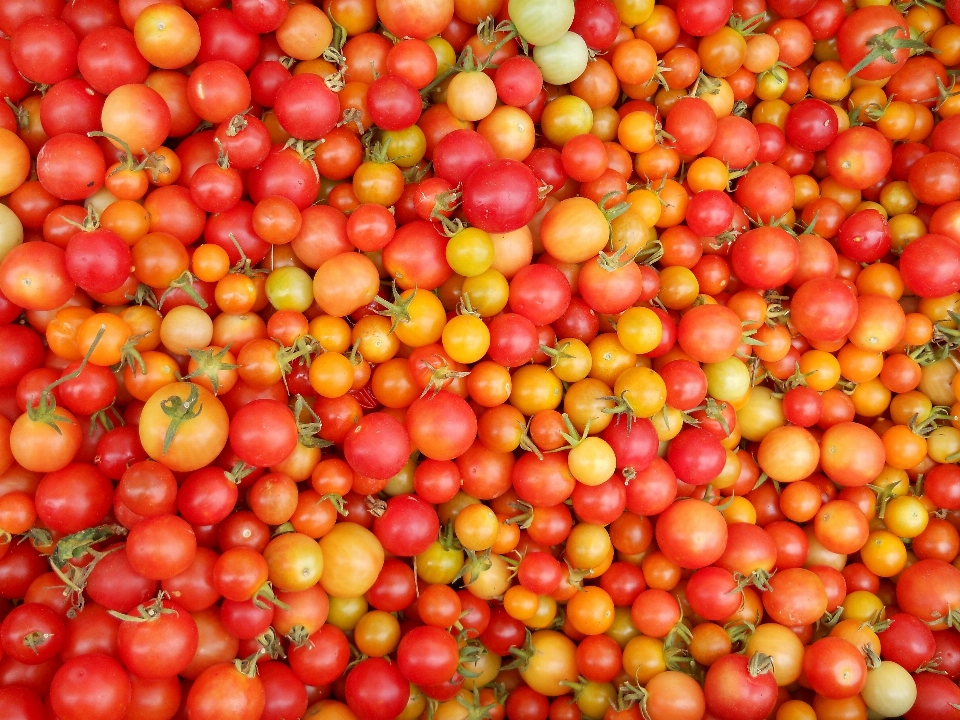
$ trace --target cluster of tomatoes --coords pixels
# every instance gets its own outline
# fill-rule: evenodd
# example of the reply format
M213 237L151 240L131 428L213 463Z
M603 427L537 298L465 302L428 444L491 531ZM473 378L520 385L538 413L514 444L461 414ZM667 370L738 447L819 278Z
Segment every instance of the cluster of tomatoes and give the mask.
M428 0L1 0L0 5L0 382L0 715L7 720L505 720L855 720L885 717L937 720L960 717L960 94L960 0Z

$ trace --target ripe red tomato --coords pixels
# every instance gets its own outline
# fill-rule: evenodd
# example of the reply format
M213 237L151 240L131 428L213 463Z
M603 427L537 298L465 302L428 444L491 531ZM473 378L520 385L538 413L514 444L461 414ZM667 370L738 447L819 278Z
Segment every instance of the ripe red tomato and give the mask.
M722 554L727 542L727 527L722 515L712 506L705 502L690 500L672 504L659 515L656 527L656 537L659 548L671 561L684 568L697 569L713 564ZM691 528L697 529L691 533Z
M382 658L367 658L354 667L347 677L345 689L347 704L359 716L376 720L389 720L397 716L406 705L409 695L409 687L408 682L396 665Z
M729 654L722 657L710 666L704 682L704 693L707 710L722 720L737 718L750 718L757 719L765 717L772 711L777 699L777 684L774 678L769 657L758 654L749 659L743 655Z
M68 660L57 670L50 687L50 699L52 707L58 716L70 720L79 720L86 717L100 717L111 720L120 720L125 714L130 703L132 690L130 678L121 664L110 656L97 652L77 656ZM99 690L95 693L90 692L91 686Z

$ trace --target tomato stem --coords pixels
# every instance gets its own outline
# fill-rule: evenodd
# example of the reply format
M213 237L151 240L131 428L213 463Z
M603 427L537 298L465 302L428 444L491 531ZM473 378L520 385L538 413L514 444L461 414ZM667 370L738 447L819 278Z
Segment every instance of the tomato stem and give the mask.
M298 443L306 447L315 448L332 447L332 443L317 436L322 428L322 423L319 417L303 396L298 393L293 410L298 431ZM312 422L303 422L301 418L305 410L312 419Z
M248 122L245 117L250 108L242 113L238 113L231 118L227 126L225 133L228 137L234 137L244 130L248 126Z
M255 638L266 655L274 660L281 658L286 658L286 654L284 651L276 632L273 627L268 627L266 631Z
M527 529L532 524L534 512L533 506L524 501L519 500L509 503L509 507L519 512L506 520L506 524L514 524L518 525L520 529Z
M312 647L313 645L309 638L309 633L306 627L300 623L292 627L285 637L296 647L300 648L305 647Z
M367 495L365 499L365 504L368 512L376 518L382 517L387 508L386 502L379 498L373 495Z
M256 592L251 599L254 605L261 609L268 610L268 602L283 610L289 610L289 605L279 600L275 594L270 581L266 581Z
M561 416L564 422L566 430L560 432L561 437L566 440L567 444L559 448L548 451L550 453L573 449L583 443L589 436L589 429L593 418L589 418L586 423L583 432L579 433L573 424L567 413L563 413Z
M744 648L756 630L756 624L743 620L738 620L726 624L724 628L731 642Z
M532 642L532 634L529 628L525 628L525 641L523 645L519 647L514 646L509 648L509 654L513 656L514 660L502 666L501 670L517 669L522 672L528 668L530 660L533 658L537 651Z
M843 606L839 606L832 612L826 612L818 622L821 625L828 628L834 627L840 620L844 610Z
M256 677L257 673L257 662L267 651L262 647L250 656L244 659L235 659L233 663L237 671L250 678Z
M24 636L22 640L22 644L32 650L35 655L39 655L39 651L38 646L46 640L54 636L52 633L42 633L38 631L32 631Z
M124 154L120 163L111 174L124 170L135 172L143 170L146 163L146 159L138 162L128 143L118 136L102 131L91 131L87 133L87 137L102 137L106 138L121 148ZM149 154L144 151L144 155Z
M163 412L170 420L164 439L162 454L167 453L180 427L183 423L199 416L203 407L202 403L193 408L199 399L199 387L191 383L188 397L185 401L177 395L173 395L160 402L160 407Z
M14 114L17 124L17 128L20 130L26 129L29 125L29 112L24 108L17 105L9 99L9 97L5 96L4 101Z
M41 392L36 405L27 405L27 415L32 421L45 423L62 436L62 432L58 426L59 422L73 422L67 417L56 413L56 401L52 392L54 388L63 383L76 378L81 374L106 330L106 325L101 325L84 357L77 368L73 371L46 386Z
M241 366L231 363L225 362L224 357L229 352L232 342L218 351L211 347L204 349L188 349L189 356L197 363L197 368L182 379L189 380L195 378L204 377L210 382L214 395L218 394L220 383L220 372L238 369Z
M91 415L91 426L89 432L92 438L98 423L108 432L118 425L123 427L126 423L115 404L111 403L110 405L96 412Z
M744 38L756 35L766 20L766 12L762 12L745 19L735 13L730 19L728 23L729 27L734 30Z
M138 623L149 622L156 622L163 615L177 614L177 610L163 607L163 600L170 596L166 591L161 590L156 597L149 603L143 603L137 606L136 610L137 615L124 614L114 610L110 610L109 614L125 622L134 622Z
M463 578L465 587L477 581L481 574L492 567L492 561L490 557L491 552L490 548L478 553L466 547L464 550L468 558L459 571L456 579Z
M614 710L621 713L627 711L635 704L639 704L640 708L641 714L646 720L649 720L649 715L646 707L648 695L648 691L637 684L632 683L628 681L621 685L617 694L617 699L615 703L611 703Z
M625 391L618 396L604 396L599 399L610 401L615 404L611 407L603 408L602 412L608 414L615 415L623 415L626 417L628 433L631 428L633 420L636 416L635 412L626 397L628 391Z
M761 652L756 652L750 659L748 665L748 671L751 677L756 677L762 674L773 672L774 668L774 662L772 657Z
M894 26L881 33L870 38L866 43L866 47L870 48L869 52L845 74L847 79L855 75L877 60L881 58L891 65L896 65L897 61L894 51L901 49L908 49L918 54L928 52L939 53L940 51L932 48L924 42L907 37L903 38L895 37L899 33L905 32L901 26Z
M158 308L162 308L163 304L170 293L178 289L182 290L190 299L194 301L201 310L207 309L208 304L197 292L193 285L197 280L196 276L188 270L184 270L177 278L173 280L161 296L158 303Z
M117 535L121 536L127 534L127 529L119 525L103 525L81 531L61 538L52 549L49 560L53 572L63 581L67 588L64 592L65 596L73 596L73 606L68 615L72 617L71 612L82 610L84 603L83 589L92 570L103 557L124 547L123 543L116 544L102 552L93 550L91 546ZM82 557L86 554L92 555L93 560L81 567L70 562ZM44 544L49 545L53 539Z
M466 665L475 665L487 651L478 639L466 639L468 630L463 630L460 634L458 641L463 643L460 648L457 670L458 673L465 678L474 678L479 677L482 673L472 669L467 668Z
M326 493L317 500L317 505L325 501L329 501L334 507L339 515L347 517L349 513L346 508L344 499L339 493Z
M456 697L457 701L462 707L466 709L468 714L464 720L483 720L491 717L491 713L498 705L502 705L502 702L495 702L483 705L481 701L479 688L474 686L471 697L469 699L458 693Z
M92 232L100 227L100 218L95 208L92 205L87 208L87 213L83 221L79 223L62 215L59 218L69 225L77 228L84 232Z
M543 460L543 454L534 442L530 436L530 426L532 421L532 417L524 423L518 420L517 423L522 427L522 432L519 443L519 447L525 451L534 453L539 460Z

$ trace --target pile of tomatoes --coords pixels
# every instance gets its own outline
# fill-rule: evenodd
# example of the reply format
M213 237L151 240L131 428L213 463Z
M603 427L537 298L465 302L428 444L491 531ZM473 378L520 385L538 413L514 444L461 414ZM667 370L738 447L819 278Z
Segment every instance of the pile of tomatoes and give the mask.
M578 720L861 720L884 717L937 720L960 717L960 95L960 0L323 0L0 0L0 398L0 715L7 720Z

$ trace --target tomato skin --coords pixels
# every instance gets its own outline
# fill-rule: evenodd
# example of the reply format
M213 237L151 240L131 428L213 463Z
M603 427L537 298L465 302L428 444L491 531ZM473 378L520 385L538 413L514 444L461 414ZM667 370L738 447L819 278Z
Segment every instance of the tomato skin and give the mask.
M43 345L38 335L27 328L16 324L0 325L0 349L6 361L0 366L0 385L7 386L14 386L30 371L39 367L43 360Z
M474 170L465 181L463 188L463 210L468 221L473 225L489 233L505 233L514 231L526 225L535 215L539 206L538 195L538 184L532 170L516 160L503 159L493 161Z
M520 674L524 681L534 690L549 697L555 697L569 693L569 688L559 683L566 681L573 681L577 675L575 655L576 647L569 638L555 631L543 630L533 633L532 642L535 653L525 669L521 669Z
M883 257L890 248L891 244L891 234L887 222L876 210L868 209L853 214L845 220L838 234L838 245L840 250L844 255L860 262L873 262Z
M122 665L109 656L99 653L92 653L75 657L65 662L55 674L50 691L51 704L58 717L68 720L80 720L84 718L97 717L106 720L120 720L124 715L129 704L132 690L129 678ZM90 688L97 688L93 693Z
M330 624L326 624L310 636L312 645L291 647L288 654L290 667L303 683L313 685L323 685L332 682L342 674L349 662L350 654L349 642L343 632L338 628Z
M195 621L183 607L171 600L164 600L156 609L161 614L146 623L124 621L117 635L118 651L125 666L139 677L147 679L158 679L175 675L184 669L192 660L199 642L199 635ZM138 608L131 608L130 612L136 612Z
M407 494L393 497L387 503L385 512L374 521L373 531L387 552L403 557L408 557L422 553L435 541L440 529L440 524L435 511L417 495Z
M45 189L56 197L65 200L82 200L96 193L103 185L106 165L99 147L93 140L83 135L68 132L57 135L46 142L37 156L37 170L38 178Z
M883 443L872 430L853 422L841 422L829 427L820 439L821 453L821 463L824 473L833 480L841 485L853 487L869 483L878 476L884 465L885 453Z
M0 510L0 529L21 536L33 523L59 537L110 522L129 532L100 544L85 586L88 607L71 619L46 562L48 543L0 543L0 705L61 718L185 716L414 718L426 707L456 720L477 681L460 673L456 624L485 644L484 677L531 633L535 653L522 672L504 675L506 701L487 708L493 720L749 718L768 716L791 695L824 716L881 701L880 676L920 690L908 718L949 716L960 671L960 638L947 617L960 603L955 510L960 508L956 421L942 420L922 439L906 422L960 393L950 362L920 363L915 348L943 346L960 290L960 107L947 86L960 52L960 0L924 10L837 0L577 0L330 0L314 5L278 0L179 0L148 8L149 0L0 0L0 92L19 108L0 110L0 264ZM426 88L469 45L481 63L492 48L474 26L485 17L518 21L534 5L548 25L569 14L578 43L609 54L567 85L552 85L545 41L533 61L509 38L488 67ZM127 323L147 370L106 341L83 374L55 388L56 428L26 412L45 386L76 369L91 338L76 328L93 311ZM882 602L897 612L875 648L886 665L867 672L848 617L833 636L814 626L843 603L851 617ZM682 610L694 619L695 658L706 670L706 693L667 667L660 645ZM123 663L94 698L56 670L99 654ZM232 348L232 382L218 398L206 377L175 383L200 365L193 350ZM347 31L345 89L330 91L332 64L304 33L325 40L329 18ZM619 710L606 703L640 648L648 703ZM932 56L898 47L860 72L853 86L845 75L888 32L930 42ZM290 399L300 393L313 405L332 455L304 446ZM231 665L272 625L289 656L240 671ZM722 626L758 613L756 643L730 656L700 643L730 647ZM882 527L866 485L922 484L925 491L892 500ZM664 57L668 89L634 81L630 53L643 51L652 67ZM412 306L396 328L380 313L392 279ZM43 643L24 650L21 619L43 605ZM750 656L779 632L774 673L749 671ZM158 48L156 17L183 24L189 38ZM757 35L742 37L725 23L766 13ZM158 311L129 299L139 282L163 297ZM393 141L385 163L363 156L370 138ZM129 164L113 141L85 135L101 126L133 146ZM467 583L456 579L469 554L490 565ZM269 579L285 609L249 599ZM107 613L148 614L152 605L174 612L134 624ZM101 216L101 228L81 234L85 199ZM738 588L738 578L768 572L770 589ZM228 589L224 568L239 557L248 571ZM586 438L565 448L564 412ZM917 672L937 654L947 682ZM471 225L451 239L436 213ZM129 170L152 150L169 166ZM26 82L63 75L44 95ZM440 193L460 194L458 207L436 207ZM105 432L99 410L128 424ZM632 207L612 222L607 211L624 198ZM610 406L631 391L631 417ZM349 668L353 638L368 659ZM781 714L806 718L806 706L794 701ZM215 137L223 143L231 167L218 166ZM281 383L281 365L307 343ZM576 575L590 571L586 593L576 592ZM244 253L256 270L230 269ZM862 102L860 119L842 114Z
M542 460L532 453L524 453L512 468L512 483L518 496L535 507L548 507L561 503L569 497L573 491L576 481L570 472L567 460L566 451L544 455Z
M21 686L12 685L0 688L0 703L10 714L11 720L38 720L44 716L44 705L33 691Z
M901 15L892 8L884 6L863 7L849 15L839 29L837 35L838 51L845 69L850 70L870 52L866 42L872 37L893 28L897 28L894 38L909 38L909 29L907 23ZM909 52L903 48L893 51L894 63L884 58L877 58L856 73L857 77L866 80L877 80L890 77L906 62Z
M878 634L881 641L881 657L893 661L912 672L931 659L937 650L933 631L920 620L909 613L897 613L887 618L891 623L889 627Z
M464 182L475 170L497 160L496 155L488 140L477 132L465 129L455 129L438 141L433 151L433 159L436 175L455 186Z
M776 574L782 578L772 585L773 591L764 595L764 606L771 618L778 622L792 626L808 624L823 615L828 604L828 598L822 582L814 573L803 568L796 567L782 570Z
M566 311L571 299L570 285L558 269L538 263L521 269L513 278L510 284L510 298L509 303L511 310L525 317L538 326L548 325L559 319Z
M65 534L71 534L100 523L109 511L112 492L112 485L107 477L94 466L76 462L44 476L37 488L35 499L38 517L52 530Z
M72 76L77 70L77 55L79 44L74 33L67 24L57 18L41 16L36 16L28 19L19 25L11 40L11 55L19 71L32 82L53 85Z
M846 336L854 326L857 318L857 308L856 299L845 284L836 279L814 278L801 285L795 293L791 306L794 310L793 317L799 331L811 341L822 342L835 342Z
M749 659L743 655L730 654L722 657L711 665L707 672L704 684L704 694L708 711L721 720L734 720L734 718L748 718L752 720L758 720L770 714L777 700L777 684L771 671L761 672L755 675L748 670Z
M850 128L837 136L826 149L827 166L832 176L845 186L862 190L871 186L883 178L892 166L892 152L889 140L876 130L863 126Z
M960 692L955 683L948 678L934 673L918 673L913 676L916 685L917 699L913 706L904 715L905 720L925 720L929 718L936 720L947 719L956 714L956 709L951 706L960 702Z
M191 687L186 700L189 717L199 720L212 720L222 716L222 712L229 712L231 717L241 720L254 720L261 717L265 703L265 695L262 681L257 675L249 676L242 672L233 663L224 662L214 664L203 671L196 679Z
M795 272L799 264L800 256L798 244L785 230L775 226L755 228L738 237L734 243L730 258L732 269L747 286L759 289L770 289L786 283Z
M841 699L857 695L866 683L866 666L860 649L848 641L835 637L827 637L817 641L807 649L804 655L804 672L813 689L821 695L834 699Z
M230 422L230 440L231 446L244 462L257 467L267 467L279 464L294 451L297 441L297 425L292 413L286 405L275 400L261 399L249 403L236 412Z
M380 479L390 478L398 472L407 462L410 452L410 438L404 426L391 416L381 413L372 413L365 416L348 433L344 442L344 452L345 458L352 468L361 474Z
M393 720L406 706L409 693L409 685L396 665L382 658L368 658L355 666L346 679L345 691L347 703L357 716L377 720Z
M133 265L132 255L127 245L119 235L102 228L90 233L77 233L68 241L65 253L65 263L70 277L82 289L89 293L110 293L120 288L130 275L130 269Z
M318 541L324 556L324 566L320 581L322 588L331 596L337 598L361 596L373 586L383 566L384 560L384 550L372 532L354 523L337 523L332 530Z
M960 499L958 495L960 475L959 468L949 465L939 465L931 470L925 478L925 493L934 503L938 507L952 510L960 507Z
M157 580L163 580L176 576L188 568L196 554L197 544L195 532L183 519L172 515L162 515L142 520L133 529L128 537L127 554L131 565L137 573L146 578Z
M408 409L405 424L412 443L428 458L440 461L451 460L463 454L473 443L476 437L477 420L473 411L464 399L446 390L442 390L434 395L428 395L418 399Z
M65 628L63 620L56 612L45 605L33 602L26 602L10 612L0 626L0 646L6 654L26 664L32 665L41 664L57 656L64 642ZM41 638L30 646L26 640L33 633L38 633Z
M677 480L676 475L670 465L660 457L654 457L647 467L637 472L636 478L627 485L626 506L633 513L643 516L652 516L657 515L668 508L677 496Z
M446 631L440 628L425 626L412 629L403 637L397 651L397 667L408 681L418 685L437 685L443 683L453 675L457 667L458 650L455 639Z
M697 362L706 363L720 362L733 355L741 341L742 328L740 318L730 309L720 305L704 305L693 308L683 315L678 326L678 341L682 349Z
M28 470L36 472L53 472L63 469L75 458L83 440L82 432L75 417L66 410L58 409L57 413L62 419L55 421L55 428L42 422L31 420L27 414L21 415L14 423L10 433L10 444L12 453L17 462Z
M145 85L127 84L116 88L109 93L105 102L101 116L102 130L123 139L130 147L152 152L158 149L169 133L171 122L169 106L159 93Z
M960 290L960 278L957 274L960 270L960 245L943 235L927 234L913 241L904 249L900 264L900 269L904 282L911 291L921 297L942 297Z
M319 76L308 73L304 73L290 78L280 85L274 100L274 109L281 126L293 136L307 140L316 140L324 136L334 128L340 116L340 104L337 95L328 88Z
M155 595L157 590L157 581L142 577L133 568L128 558L126 548L121 548L106 555L91 572L88 579L86 591L92 601L110 610L124 613Z
M367 90L367 106L374 124L385 130L401 130L416 123L421 113L421 102L417 89L410 80L402 76L390 74L377 79Z
M418 289L428 291L440 287L453 273L446 259L447 238L440 233L431 222L417 220L400 226L382 252L383 266L390 276L396 280L398 287L404 290Z
M730 572L721 568L713 567L705 567L695 572L688 582L686 593L692 609L706 620L719 621L729 617L736 612L741 602L736 580Z
M164 387L158 390L147 400L141 413L139 431L141 443L150 457L164 464L173 471L184 472L196 470L209 464L222 450L228 438L228 418L222 402L205 388L186 382L179 382ZM171 419L163 410L164 404L179 404L186 417L167 448L164 447ZM190 397L196 397L191 404Z
M838 133L839 128L836 114L828 104L821 100L810 98L793 105L787 116L785 131L786 136L789 142L802 150L813 152L823 150L831 143Z
M712 108L702 98L686 97L679 100L671 109L666 118L665 131L675 138L673 145L679 153L687 155L698 155L705 151L714 140L717 130L717 118Z
M750 170L738 183L735 195L736 201L748 215L764 223L768 223L780 217L792 207L793 193L792 182L788 173L778 166L768 163L763 163ZM777 128L777 137L782 137L782 132ZM778 158L783 152L781 148ZM761 151L765 150L761 145Z
M658 547L671 561L684 568L697 569L713 564L722 554L726 546L728 534L727 527L722 515L712 506L705 502L690 500L671 504L659 515L655 528ZM697 529L691 533L691 528Z
M0 290L12 302L27 310L54 310L65 304L73 294L76 288L71 280L66 266L64 250L50 243L40 242L18 245L9 251L0 262Z
M667 461L677 475L678 479L689 484L700 485L708 483L719 475L727 458L718 438L712 433L702 428L692 427L683 430L675 437L668 448Z
M631 422L618 415L599 436L612 447L616 458L616 464L618 468L630 467L639 473L649 467L656 459L659 442L653 423L648 418L636 418Z
M516 313L503 313L494 318L489 325L490 335L490 345L488 351L488 357L498 364L508 368L517 367L531 361L539 348L539 339L536 326L528 319Z
M948 614L947 606L953 607L957 602L956 596L960 589L960 571L945 561L936 559L923 559L912 565L904 571L897 585L897 603L902 610L926 622L937 622L932 627L936 630L942 629L944 623L942 619Z
M454 19L454 2L447 0L430 3L416 3L411 0L403 0L395 3L384 0L377 0L376 5L377 14L386 28L397 37L411 37L422 40L438 34Z

